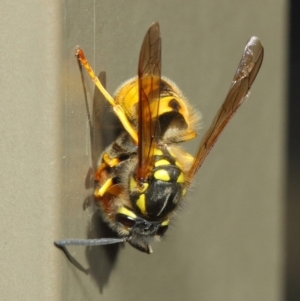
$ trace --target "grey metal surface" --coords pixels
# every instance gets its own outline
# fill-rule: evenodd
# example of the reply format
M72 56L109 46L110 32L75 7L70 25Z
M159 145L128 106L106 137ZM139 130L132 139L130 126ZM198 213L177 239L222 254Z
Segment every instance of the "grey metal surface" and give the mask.
M62 6L52 3L47 6L32 2L21 8L8 6L3 25L11 31L8 35L1 25L0 39L6 50L1 58L3 68L0 82L3 100L1 111L1 181L1 217L2 241L0 249L1 291L8 300L224 300L281 300L283 244L282 235L282 211L284 175L284 104L286 4L284 0L272 2L208 1L114 1L65 1ZM92 192L87 179L88 170L93 164L91 151L100 152L105 144L96 142L91 149L88 121L80 72L74 55L76 45L80 45L97 73L106 72L107 90L112 93L125 80L136 75L139 50L146 30L154 20L161 23L163 54L163 74L174 81L203 116L201 135L209 125L226 94L246 42L251 35L259 36L265 47L265 61L254 85L250 98L239 111L221 137L198 173L191 192L163 241L154 245L154 254L149 256L140 253L128 245L117 249L69 247L72 256L90 273L84 273L67 261L63 254L52 246L53 239L72 237L81 238L97 235L101 232L89 196ZM95 98L93 84L84 74L90 108ZM196 152L197 141L187 145L190 152ZM108 124L105 129L98 129L101 136L112 131ZM107 116L110 111L104 108L100 116Z
M59 300L61 288L59 272L59 255L52 245L60 230L61 195L62 165L64 142L62 138L63 120L63 79L61 74L62 52L61 44L63 39L61 23L62 17L62 9L59 2L44 3L37 1L14 2L2 1L0 23L1 66L0 85L1 93L0 124L0 207L0 271L0 300Z

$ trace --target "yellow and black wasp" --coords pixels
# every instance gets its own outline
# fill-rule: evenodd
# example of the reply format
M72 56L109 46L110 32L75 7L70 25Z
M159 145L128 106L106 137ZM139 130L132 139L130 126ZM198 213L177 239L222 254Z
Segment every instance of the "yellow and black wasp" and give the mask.
M103 238L91 240L68 239L55 242L57 246L74 245L104 245L126 241L139 250L148 253L152 252L150 243L164 235L167 230L172 215L181 202L195 175L226 125L243 102L247 99L251 87L262 64L264 49L258 37L252 37L247 44L225 100L200 144L198 151L195 157L184 151L180 148L180 144L196 137L196 128L199 116L173 82L161 76L161 40L159 23L154 23L147 32L141 48L138 66L138 76L125 82L113 98L104 88L87 61L82 50L78 48L76 56L101 92L109 102L124 128L123 132L101 155L95 177L97 185L94 193L104 219L112 229L118 233L119 238Z

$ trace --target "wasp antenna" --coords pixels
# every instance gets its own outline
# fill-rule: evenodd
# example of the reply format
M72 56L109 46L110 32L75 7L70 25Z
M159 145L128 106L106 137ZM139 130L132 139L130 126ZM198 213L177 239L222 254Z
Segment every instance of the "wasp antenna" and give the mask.
M63 247L68 245L87 246L93 246L106 245L119 243L127 241L127 238L103 238L101 239L67 239L55 241L54 244L58 247Z

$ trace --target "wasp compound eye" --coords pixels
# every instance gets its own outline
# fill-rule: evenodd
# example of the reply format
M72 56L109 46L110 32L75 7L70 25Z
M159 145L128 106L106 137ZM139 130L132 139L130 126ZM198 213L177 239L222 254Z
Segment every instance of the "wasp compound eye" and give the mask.
M136 222L136 220L131 217L128 216L123 214L117 213L119 214L116 214L115 220L120 223L127 228L131 228L135 226Z

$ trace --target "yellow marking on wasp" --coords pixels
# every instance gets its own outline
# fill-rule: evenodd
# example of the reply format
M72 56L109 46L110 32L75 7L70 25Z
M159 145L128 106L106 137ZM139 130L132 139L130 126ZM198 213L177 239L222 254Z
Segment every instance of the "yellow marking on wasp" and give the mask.
M103 159L108 166L113 167L119 164L120 162L121 161L117 158L113 158L112 160L106 152L103 156Z
M148 189L149 185L148 183L143 183L142 186L140 186L138 185L136 180L132 177L130 180L129 187L131 192L132 191L140 191L138 192L143 193Z
M167 182L170 181L170 177L167 171L163 169L159 170L154 173L154 177L155 179Z
M136 180L132 177L131 177L129 186L131 191L135 190L137 188L137 184Z
M141 211L141 213L145 215L146 213L146 209L145 194L141 194L137 201L136 200L136 205L138 206Z
M148 189L149 185L148 183L143 183L143 186L141 187L139 187L139 192L143 193Z
M188 116L188 112L186 108L186 105L184 105L182 100L180 98L172 96L166 96L160 99L160 103L158 115L159 116L165 113L172 112L173 112L173 109L171 105L170 107L170 101L174 100L174 98L177 102L179 107L177 108L179 109L178 112L183 116ZM153 106L155 105L154 103ZM150 107L151 109L151 104Z
M187 190L185 187L182 191L182 196L183 198L186 194Z
M131 79L128 81L124 82L122 86L117 95L117 102L122 101L120 103L123 108L125 108L125 111L129 113L130 116L134 115L134 109L133 109L138 102L138 96L139 94L137 82L136 80Z
M112 178L108 179L98 190L99 191L95 191L95 193L94 193L96 197L102 197L109 188L113 185L113 181Z
M119 207L117 211L118 213L123 214L130 217L134 219L138 218L137 217L132 211L123 206L121 207Z
M154 151L154 155L158 156L163 155L163 154L162 150L155 148Z
M162 222L161 225L161 226L165 226L169 225L169 220L166 220Z
M168 160L162 159L156 162L155 163L155 167L163 165L170 165L170 162Z
M181 172L177 179L177 183L184 183L185 181L184 174Z

